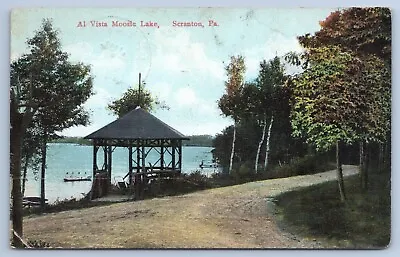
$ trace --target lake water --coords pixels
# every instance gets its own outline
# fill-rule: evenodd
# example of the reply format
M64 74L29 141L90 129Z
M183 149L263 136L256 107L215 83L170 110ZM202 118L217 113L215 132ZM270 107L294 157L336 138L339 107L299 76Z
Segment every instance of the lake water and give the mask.
M92 181L64 182L63 180L67 173L82 174L92 175L92 157L93 147L74 144L54 143L49 143L47 152L46 187L46 197L50 203L59 200L74 198L80 198L90 190ZM189 173L198 170L207 175L218 171L214 168L207 168L200 170L199 165L203 159L205 163L212 161L211 147L182 147L182 173ZM112 182L121 181L123 176L127 175L128 167L128 148L117 147L113 152L112 167ZM33 171L29 170L27 176L28 180L26 184L25 196L40 196L40 179L33 174ZM98 153L98 164L100 168L103 162L102 158L103 154L100 150ZM148 161L152 162L152 159L156 160L156 156L150 153L148 157Z

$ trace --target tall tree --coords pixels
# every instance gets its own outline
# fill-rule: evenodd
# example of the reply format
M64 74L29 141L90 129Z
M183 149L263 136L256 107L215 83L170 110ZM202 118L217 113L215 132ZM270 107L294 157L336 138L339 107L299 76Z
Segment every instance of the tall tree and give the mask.
M225 94L218 100L218 105L224 115L230 117L234 120L232 144L231 151L229 167L229 172L232 172L233 162L235 152L236 130L237 123L240 121L241 113L242 115L241 102L242 102L241 95L244 83L244 76L246 69L244 59L244 57L240 56L232 56L229 64L225 68L228 78L225 84Z
M58 37L59 32L53 28L51 20L43 20L41 29L30 39L27 41L30 53L24 56L16 66L25 66L26 72L35 74L34 78L41 86L34 89L35 94L34 97L53 104L38 108L35 120L37 122L36 126L40 129L41 165L41 202L43 207L45 203L45 177L47 149L47 142L56 137L55 133L61 131L66 128L76 125L87 125L89 116L86 110L84 109L83 104L92 94L92 79L90 75L90 66L79 63L73 63L69 62L67 53L62 51L60 41Z
M41 201L44 205L45 191L46 144L48 140L55 136L55 132L60 131L74 125L85 125L88 121L88 113L83 109L83 104L92 94L92 79L90 75L90 67L79 63L69 63L68 54L61 51L61 44L58 38L58 31L54 30L51 20L44 19L40 30L28 41L29 53L22 56L11 64L10 82L11 88L11 138L12 143L11 160L13 179L16 188L11 195L17 201L13 207L13 211L19 212L22 207L18 201L22 201L20 177L21 173L21 153L24 139L39 143L35 146L30 145L30 149L25 149L25 153L31 155L39 152L39 147L42 160L41 185ZM22 217L15 217L15 222L18 230L18 234L22 235Z
M321 48L308 49L308 57L309 67L302 73L290 81L290 87L292 91L293 99L291 117L293 132L294 136L302 136L306 138L308 143L312 143L320 150L326 150L335 145L337 149L337 166L338 184L341 201L345 200L345 195L342 170L341 155L341 144L344 142L351 143L358 139L358 135L356 129L360 122L358 114L360 110L359 107L363 100L363 96L359 91L359 87L356 87L357 79L360 75L359 64L359 60L350 54L341 52L338 47L319 47Z
M368 84L369 93L368 91L369 98L364 101L369 105L364 107L364 121L370 124L364 124L362 134L360 138L360 169L362 186L365 190L367 186L367 154L366 145L370 142L377 142L381 145L390 141L390 86L391 76L390 72L391 62L391 14L389 8L373 7L369 8L349 8L331 13L325 20L320 22L321 29L313 35L307 34L298 38L300 42L305 48L313 48L325 46L338 46L344 52L350 52L365 63L364 67L359 67L365 70L362 73L363 79L360 83Z
M258 162L261 151L261 148L264 142L265 136L267 131L266 145L265 143L264 169L267 169L270 149L270 142L273 123L277 115L282 109L287 109L282 105L289 104L283 100L283 86L285 77L284 74L284 67L279 58L275 56L275 58L267 62L264 59L260 64L260 68L257 80L257 84L259 92L259 105L256 111L261 122L262 126L262 134L258 146L258 150L256 156L255 167L256 173L258 169ZM268 125L268 131L267 128L267 123Z

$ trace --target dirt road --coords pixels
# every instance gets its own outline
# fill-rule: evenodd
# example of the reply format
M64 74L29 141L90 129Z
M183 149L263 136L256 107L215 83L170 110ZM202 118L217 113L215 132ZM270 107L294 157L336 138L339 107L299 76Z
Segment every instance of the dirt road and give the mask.
M168 197L132 202L117 203L108 206L96 207L28 217L24 218L24 235L27 239L42 240L49 243L54 247L77 248L316 248L321 247L318 242L300 239L279 230L270 211L273 206L271 198L284 192L336 179L335 170L316 174L255 182L234 186L202 191L180 196ZM344 165L343 170L345 176L356 174L358 170L357 166L350 166Z

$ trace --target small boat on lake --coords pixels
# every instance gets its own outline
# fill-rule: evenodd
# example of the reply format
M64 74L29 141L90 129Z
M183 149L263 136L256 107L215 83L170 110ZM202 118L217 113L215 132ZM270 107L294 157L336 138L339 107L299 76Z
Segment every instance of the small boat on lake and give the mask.
M64 178L64 182L69 182L86 181L91 181L91 177L90 175L88 176L87 177L86 173L85 171L85 176L81 176L80 173L81 172L78 172L78 176L74 176L72 172L70 176L68 176L68 172L67 172L65 177Z
M204 161L203 159L199 166L201 169L206 168L217 168L219 167L218 163L214 162L212 162L204 163Z

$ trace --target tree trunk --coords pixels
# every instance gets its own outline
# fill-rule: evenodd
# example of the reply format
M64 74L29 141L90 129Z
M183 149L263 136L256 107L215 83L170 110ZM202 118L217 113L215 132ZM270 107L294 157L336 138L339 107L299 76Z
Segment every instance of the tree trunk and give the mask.
M18 237L22 238L23 234L23 214L21 186L21 166L22 144L26 130L34 115L37 109L36 110L31 107L27 107L24 113L19 113L19 99L14 90L10 90L10 123L11 127L10 132L10 165L12 181L12 190L11 194L12 200L12 216L13 234L13 245L18 248L23 248L23 243ZM33 89L32 84L30 84L28 106L32 106L32 91Z
M263 131L262 129L262 134L258 147L256 155L255 164L255 172L257 173L258 171L258 167L259 157L261 150L262 144L264 143L266 128L267 124L266 123L266 117L264 120Z
M359 164L358 168L360 172L360 177L361 189L365 188L364 187L364 176L365 164L364 151L365 153L364 145L365 145L364 141L360 141L360 149L359 154L360 152L359 161L358 165Z
M370 147L368 143L365 143L364 148L364 168L362 176L363 178L362 182L363 184L362 189L366 191L368 188L368 174L370 162L370 158L369 149Z
M366 191L368 186L368 179L367 168L368 170L367 163L368 165L367 157L367 153L366 144L363 140L361 143L360 141L360 169L361 185L361 189L364 191Z
M346 199L344 186L344 182L342 169L341 150L341 142L338 140L336 144L336 152L337 170L337 177L338 185L340 196L342 202L345 202Z
M22 237L23 233L23 226L22 205L21 182L21 154L23 134L22 131L22 121L21 114L17 113L14 118L11 122L10 141L10 146L11 160L10 167L11 165L12 185L12 221L13 229L18 235ZM13 242L14 246L18 248L22 248L23 244L16 235L13 234Z
M383 143L379 143L379 153L378 168L378 172L382 172L384 165L384 147Z
M27 177L26 179L27 173L28 165L30 158L27 156L25 156L25 161L23 171L22 189L22 195L23 197L25 192L25 188Z
M229 171L230 175L232 173L232 169L234 156L235 147L236 135L236 120L234 124L233 136L231 152L230 158Z
M267 137L266 142L266 152L264 162L264 169L266 170L268 166L268 160L270 148L270 143L271 133L272 125L274 120L274 116L271 116L270 124L269 124Z
M40 194L41 199L40 203L42 208L46 207L45 206L45 177L46 165L47 147L47 132L45 132L44 135L42 149L41 169L41 196Z
M386 141L384 147L384 152L383 169L387 170L386 169L390 168L390 164L391 162L390 157L391 159L391 150L390 139Z

